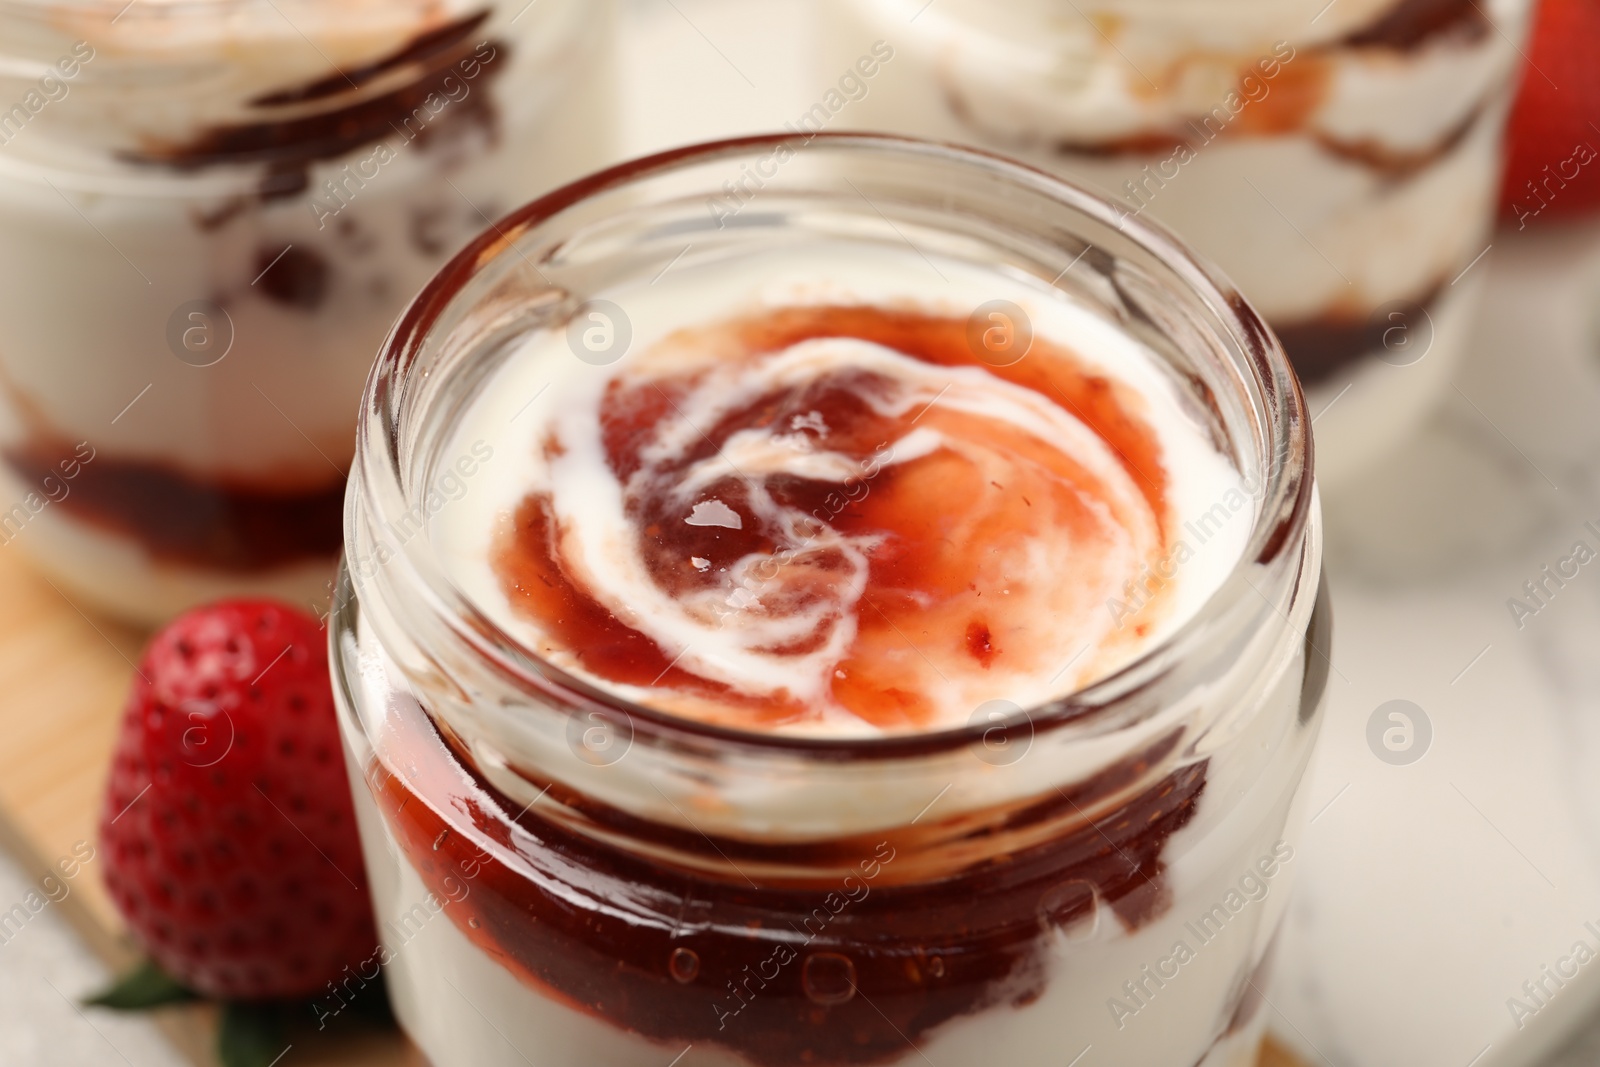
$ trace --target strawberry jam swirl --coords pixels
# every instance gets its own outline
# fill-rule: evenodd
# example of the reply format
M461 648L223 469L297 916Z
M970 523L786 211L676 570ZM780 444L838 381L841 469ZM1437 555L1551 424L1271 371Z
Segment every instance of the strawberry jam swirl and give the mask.
M1041 335L1016 362L992 366L968 319L901 306L781 306L670 334L570 392L537 430L527 491L496 531L491 564L514 613L537 629L541 653L612 690L676 713L721 725L842 735L909 732L963 725L984 703L1001 700L1024 707L1062 695L1131 661L1170 608L1164 588L1148 589L1136 609L1107 610L1170 555L1174 531L1161 441L1145 419L1146 398Z

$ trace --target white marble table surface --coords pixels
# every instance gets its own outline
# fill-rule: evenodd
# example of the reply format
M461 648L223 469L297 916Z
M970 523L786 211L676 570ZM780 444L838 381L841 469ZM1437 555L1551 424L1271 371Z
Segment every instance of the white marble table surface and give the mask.
M1531 235L1502 232L1478 268L1490 275L1475 346L1441 409L1417 440L1357 488L1325 495L1335 616L1330 712L1311 777L1313 823L1306 838L1302 886L1285 935L1286 962L1271 992L1282 1029L1337 1066L1398 1067L1423 1063L1495 1067L1530 1064L1600 1003L1600 758L1600 563L1579 565L1578 542L1600 555L1600 231L1591 224ZM1392 699L1410 701L1431 724L1432 742L1419 762L1395 767L1375 757L1366 732L1372 714ZM1577 972L1570 980L1543 977L1544 966ZM1596 957L1580 966L1574 949L1581 940ZM1529 581L1546 583L1537 602L1524 591Z
M1521 988L1583 941L1600 953L1600 873L1600 756L1600 559L1584 567L1519 629L1506 602L1584 541L1600 549L1600 471L1600 227L1536 236L1501 234L1478 266L1491 280L1475 350L1435 420L1403 454L1357 488L1329 496L1329 571L1335 593L1336 630L1330 713L1309 785L1312 801L1301 886L1284 937L1285 959L1269 991L1277 1031L1327 1067L1581 1067L1600 1062L1600 955L1517 1027L1507 998L1536 1005ZM692 140L772 129L804 111L825 80L810 68L804 0L628 0L623 38L624 149L629 155ZM48 910L0 950L0 1063L27 1067L124 1061L132 1067L162 1067L180 1062L148 1025L72 1006L106 976L57 915ZM1408 700L1426 716L1433 735L1421 760L1399 767L1377 759L1367 741L1368 721L1381 704ZM21 898L27 887L10 862L0 856L0 906Z
M80 1067L126 1063L130 1067L188 1067L153 1026L141 1018L77 1007L79 1000L103 987L110 976L53 907L47 907L0 946L0 1063L10 1067ZM34 888L8 856L0 851L0 912L7 912Z

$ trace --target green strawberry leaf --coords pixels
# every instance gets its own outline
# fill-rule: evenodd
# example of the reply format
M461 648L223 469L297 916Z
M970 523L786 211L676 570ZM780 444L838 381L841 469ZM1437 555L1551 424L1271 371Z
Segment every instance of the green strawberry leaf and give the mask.
M197 996L165 972L153 961L145 960L128 973L118 978L107 988L85 1000L85 1004L123 1011L136 1011L195 1000Z
M258 1004L231 1002L222 1006L217 1045L217 1054L222 1067L272 1067L292 1046L285 1035L286 1031L283 1006L275 1003Z
M348 1001L333 1001L334 1011L325 1000L220 1003L216 1051L221 1067L273 1067L296 1042L316 1044L330 1039L320 1031L339 1024L370 1029L392 1029L397 1026L388 999L385 979L380 973ZM203 999L173 978L148 959L113 982L110 987L86 1000L86 1004L122 1011L138 1011Z

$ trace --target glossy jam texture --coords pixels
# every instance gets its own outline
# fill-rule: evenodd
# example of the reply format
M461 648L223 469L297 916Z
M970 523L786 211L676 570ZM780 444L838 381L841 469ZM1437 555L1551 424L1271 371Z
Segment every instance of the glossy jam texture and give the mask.
M1161 443L1141 414L1142 398L1044 338L1035 338L1026 357L999 367L978 359L969 320L865 305L780 308L672 335L606 382L596 413L606 478L615 480L638 573L632 590L608 572L593 529L559 514L558 492L540 487L526 494L496 538L494 568L512 606L600 681L649 689L688 714L734 725L771 727L815 717L819 706L886 732L926 730L1014 692L1013 680L1057 674L1080 646L1094 650L1079 667L1110 666L1141 641L1166 605L1159 595L1119 627L1105 605L1132 578L1167 554L1173 526ZM558 486L583 463L582 427L560 420L542 429L536 446Z
M1089 937L1100 923L1136 931L1172 906L1162 853L1170 837L1191 822L1206 787L1207 764L1184 766L1089 823L1081 817L1170 756L1174 736L1084 782L1017 807L946 826L931 824L812 845L797 855L829 873L783 885L752 884L730 869L725 879L651 862L541 817L545 806L510 803L475 774L421 716L384 740L397 771L375 759L366 769L367 783L412 867L468 940L546 998L661 1044L665 1063L687 1044L726 1048L754 1067L792 1067L916 1062L918 1051L942 1025L974 1013L1020 1007L1039 999L1053 976L1052 956L1064 938ZM760 858L768 848L731 839L669 833L660 840L735 865ZM997 857L928 882L905 877L942 844ZM636 821L596 808L588 813L623 834L642 830ZM1243 987L1231 996L1218 1030L1244 1007ZM483 836L483 846L453 827L464 824ZM1009 848L1024 837L1042 843Z

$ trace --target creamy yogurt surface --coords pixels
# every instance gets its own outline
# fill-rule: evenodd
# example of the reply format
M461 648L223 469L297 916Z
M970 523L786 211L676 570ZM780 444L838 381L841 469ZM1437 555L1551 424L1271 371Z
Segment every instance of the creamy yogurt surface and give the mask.
M1148 348L1122 329L1034 278L903 248L839 240L786 246L754 255L685 257L662 275L596 294L569 329L529 335L481 388L439 457L495 455L432 520L428 533L451 578L491 619L538 656L625 699L720 725L823 736L867 736L962 727L999 702L1023 708L1066 695L1128 664L1190 620L1237 564L1253 521L1253 502L1233 461L1219 452L1197 405Z

